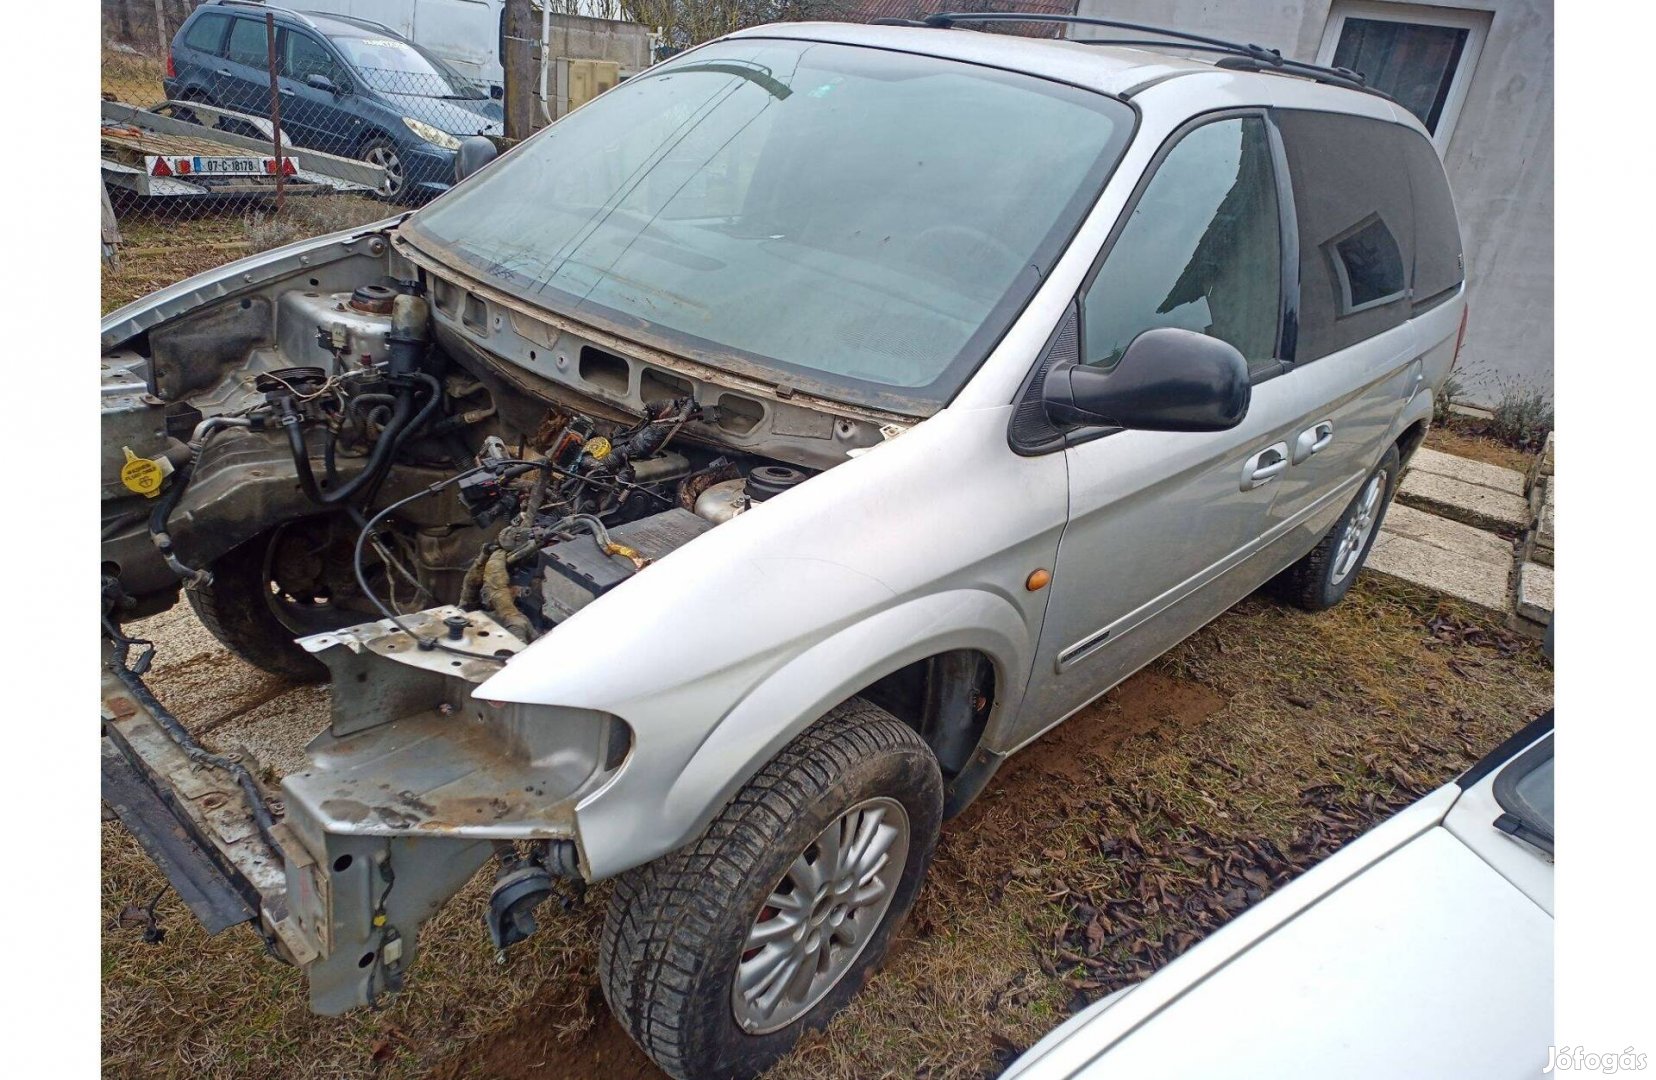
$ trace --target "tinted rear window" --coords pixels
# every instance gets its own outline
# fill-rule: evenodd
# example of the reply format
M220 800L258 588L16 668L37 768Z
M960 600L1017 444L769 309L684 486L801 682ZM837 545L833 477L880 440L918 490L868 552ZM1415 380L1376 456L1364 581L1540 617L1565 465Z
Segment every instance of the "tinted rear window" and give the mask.
M1395 327L1407 319L1414 260L1414 215L1403 139L1412 133L1392 123L1340 114L1290 111L1278 114L1291 175L1299 237L1301 298L1296 361L1314 360Z
M1444 169L1432 144L1418 132L1399 128L1403 133L1403 154L1407 164L1414 204L1415 224L1415 248L1413 297L1415 310L1420 310L1443 298L1459 286L1464 277L1461 239L1454 205Z
M226 18L220 15L206 14L197 18L190 26L185 35L184 44L189 48L219 55L225 27Z

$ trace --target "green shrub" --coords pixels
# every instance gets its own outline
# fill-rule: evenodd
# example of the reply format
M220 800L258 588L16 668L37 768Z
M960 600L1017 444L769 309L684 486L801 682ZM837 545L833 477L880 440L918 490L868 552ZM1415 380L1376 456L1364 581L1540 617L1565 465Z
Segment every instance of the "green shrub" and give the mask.
M1503 385L1500 397L1493 410L1493 416L1488 429L1490 435L1520 450L1535 451L1540 449L1554 425L1554 407L1549 395L1541 389L1509 381Z

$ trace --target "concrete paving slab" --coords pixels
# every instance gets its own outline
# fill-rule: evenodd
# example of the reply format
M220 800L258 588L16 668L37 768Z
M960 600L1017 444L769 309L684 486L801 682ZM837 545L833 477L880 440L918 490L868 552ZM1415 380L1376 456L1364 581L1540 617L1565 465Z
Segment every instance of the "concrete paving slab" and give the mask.
M1514 560L1510 543L1493 534L1402 505L1392 505L1368 558L1367 567L1503 615L1508 611L1509 584Z
M1410 458L1409 469L1431 473L1521 496L1526 492L1526 476L1519 471L1422 447Z
M1540 505L1534 525L1531 546L1531 558L1550 567L1554 565L1555 523L1554 491L1556 482L1553 477L1544 477L1537 490L1541 492Z
M1398 490L1398 500L1408 505L1478 528L1504 531L1510 535L1522 534L1531 522L1529 502L1523 495L1427 471L1410 468Z
M1544 626L1553 617L1554 571L1552 567L1533 562L1526 562L1520 565L1517 592L1517 613L1522 617Z

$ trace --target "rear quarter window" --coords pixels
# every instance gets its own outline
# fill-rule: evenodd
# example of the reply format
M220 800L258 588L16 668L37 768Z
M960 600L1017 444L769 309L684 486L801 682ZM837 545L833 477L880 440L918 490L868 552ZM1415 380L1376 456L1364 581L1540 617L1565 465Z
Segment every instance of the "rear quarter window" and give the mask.
M1407 165L1414 205L1415 243L1413 306L1415 311L1423 310L1452 295L1464 279L1463 252L1457 217L1445 171L1434 147L1423 134L1399 127L1403 134L1403 155Z
M185 35L183 44L189 48L217 55L221 54L221 47L227 20L224 16L213 14L202 14L191 24Z
M1287 111L1277 114L1290 171L1300 245L1300 302L1297 362L1314 360L1394 328L1409 317L1415 262L1415 214L1404 140L1413 133L1393 123L1336 113Z

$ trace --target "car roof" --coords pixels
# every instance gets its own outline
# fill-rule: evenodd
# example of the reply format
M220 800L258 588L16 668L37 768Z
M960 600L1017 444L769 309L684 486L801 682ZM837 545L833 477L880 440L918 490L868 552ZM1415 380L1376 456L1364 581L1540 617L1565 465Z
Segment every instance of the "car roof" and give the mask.
M735 32L720 40L751 38L782 38L841 43L942 57L1011 70L1060 81L1120 97L1128 97L1152 85L1186 75L1222 76L1236 84L1257 83L1263 88L1281 85L1285 80L1304 87L1322 109L1390 117L1390 109L1375 109L1376 102L1388 100L1369 92L1315 82L1291 75L1220 68L1213 62L1180 54L1177 44L1143 48L1089 45L1077 40L983 32L976 30L832 22L773 23Z
M358 37L370 35L387 37L405 43L405 38L379 23L345 14L316 12L250 0L214 0L196 10L215 9L228 12L240 12L261 17L267 11L280 20L307 26L326 36Z

